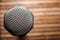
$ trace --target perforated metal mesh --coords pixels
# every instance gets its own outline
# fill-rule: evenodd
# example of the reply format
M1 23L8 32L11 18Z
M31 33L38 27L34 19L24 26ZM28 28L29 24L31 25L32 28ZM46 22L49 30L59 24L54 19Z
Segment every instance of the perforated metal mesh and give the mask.
M4 21L5 27L11 34L16 35L21 35L25 34L30 31L33 26L33 16L31 12L26 8L22 6L16 6L12 8L4 15Z

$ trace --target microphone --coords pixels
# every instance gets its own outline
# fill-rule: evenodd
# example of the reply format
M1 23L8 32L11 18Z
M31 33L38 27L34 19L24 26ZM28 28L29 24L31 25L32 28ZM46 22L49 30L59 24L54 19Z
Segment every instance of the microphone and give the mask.
M34 21L34 16L33 15L26 7L22 6L14 6L14 7L8 10L4 15L4 28L11 34L15 36L23 36L27 34L33 27Z

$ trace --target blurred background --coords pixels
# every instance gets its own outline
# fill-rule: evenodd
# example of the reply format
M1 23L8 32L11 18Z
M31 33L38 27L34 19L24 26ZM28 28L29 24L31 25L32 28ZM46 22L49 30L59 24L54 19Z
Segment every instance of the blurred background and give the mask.
M3 40L60 40L60 0L0 0L0 36L1 34L0 39ZM9 33L7 31L4 27L4 13L6 13L9 9L13 7L14 6L24 6L28 8L32 13L34 16L34 26L32 30L23 38L18 37L14 36L13 36Z

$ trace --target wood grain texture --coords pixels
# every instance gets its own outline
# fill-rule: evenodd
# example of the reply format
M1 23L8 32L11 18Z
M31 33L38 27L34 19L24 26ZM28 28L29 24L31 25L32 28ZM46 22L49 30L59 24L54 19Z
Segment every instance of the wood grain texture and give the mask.
M60 0L0 0L0 28L1 32L0 30L1 37L1 40L60 40ZM15 6L25 6L26 7L31 11L34 16L34 26L32 30L24 37L23 38L15 36L12 36L4 27L4 14L11 8Z

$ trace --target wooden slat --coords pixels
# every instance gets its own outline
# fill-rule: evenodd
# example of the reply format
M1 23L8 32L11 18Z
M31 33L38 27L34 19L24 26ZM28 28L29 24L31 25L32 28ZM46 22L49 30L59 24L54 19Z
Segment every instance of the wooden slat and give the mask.
M60 28L59 27L53 28L39 28L41 27L37 28L35 27L29 32L34 33L38 32L36 33L42 32L40 33L51 32L59 32L60 30ZM7 30L4 30L6 29L2 27L1 30L2 30L1 34L8 34Z
M60 8L54 7L56 8L31 8L28 10L35 11L49 11L56 10L60 10ZM2 10L1 9L1 11L2 11ZM6 9L6 11L7 11L7 10Z
M34 4L36 5L32 4L31 5L23 4L23 6L25 6L29 8L47 8L56 7L60 7L59 3L45 3L41 4ZM8 9L14 6L10 6L6 5L7 6L2 7L4 6L1 7L0 5L0 8L4 9ZM20 3L20 5L21 5L21 4Z
M3 0L3 2L8 2L19 1L57 1L55 2L59 1L60 1L60 0Z
M31 11L32 12L34 16L39 16L50 15L60 15L60 12L43 12L35 13ZM5 13L8 11L6 10L0 10L0 14Z
M46 33L28 33L27 36L32 36L30 35L34 36L43 35L47 36L48 34L48 36L51 35L55 35L59 34L60 36L60 32L48 32ZM12 36L11 37L13 36L10 34L3 34L3 35L0 36L3 37L7 37L7 35L9 36L8 37Z
M44 16L34 16L35 18L34 19L40 20L41 18L41 20L45 19L46 20L50 20L48 19L52 20L56 18L57 21L57 18L60 18L60 16L53 16L53 14L51 18L51 16L46 16L48 15ZM3 18L1 17L4 17L4 15L1 15L0 19L1 18L2 21Z
M34 24L52 24L50 23L54 24L53 23L55 24L58 23L56 24L60 23L60 20L50 20L42 19L38 20L40 19L35 19L34 22ZM3 20L1 20L0 23L3 23Z
M55 2L59 3L60 1L21 1L17 2L8 2L10 3L6 2L0 2L0 5L11 5L23 4L32 4L43 3L57 3ZM13 3L14 4L12 4L12 3Z
M49 13L45 13L45 15L43 14L43 15L41 15L40 16L38 15L38 16L36 16L34 15L35 18L34 19L46 19L46 20L50 18L51 20L52 18L60 18L60 15L59 14L60 12L58 12L56 14L58 14L58 15L51 15L54 14L55 12L53 12L50 15L47 15L47 14L49 14ZM4 17L4 14L1 14L0 17L2 19L2 17ZM48 18L46 19L46 18ZM37 13L36 14L37 14ZM46 15L46 16L45 16Z
M60 25L60 24L36 24L38 25L34 25L34 27L42 27L40 28L45 27L45 28L48 27L59 27ZM3 26L2 24L1 26Z
M33 37L29 37L27 36L22 39L28 40L28 39L32 40L36 40L45 39L47 40L49 37L49 39L56 38L60 38L60 36L45 36ZM16 39L20 40L20 37L10 37L6 38L6 37L2 39L9 39L12 40L10 39L18 40Z

